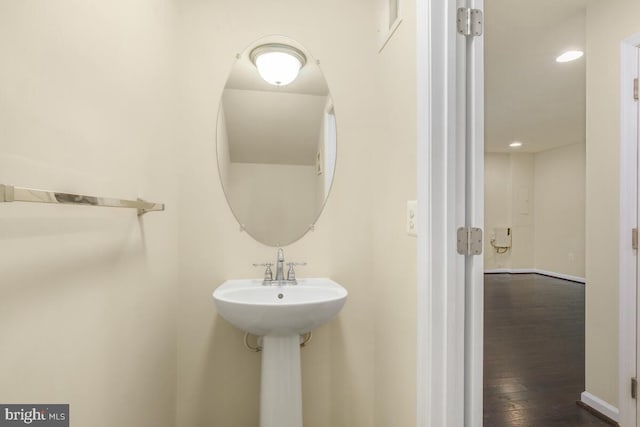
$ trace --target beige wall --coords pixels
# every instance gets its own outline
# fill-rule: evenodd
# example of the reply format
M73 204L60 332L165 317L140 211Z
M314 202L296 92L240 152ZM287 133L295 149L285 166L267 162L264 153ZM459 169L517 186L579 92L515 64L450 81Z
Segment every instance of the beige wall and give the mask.
M414 426L416 421L416 281L416 238L408 236L405 231L407 201L416 199L416 93L415 34L416 29L415 2L403 2L403 21L378 57L375 66L380 72L376 92L381 116L379 124L375 128L379 135L378 143L372 146L373 176L372 212L373 216L373 282L374 298L375 376L374 425L378 427L403 426ZM343 164L338 158L338 168Z
M536 153L535 158L534 189L534 219L535 265L537 269L584 278L585 270L585 244L585 144L574 144L567 146Z
M403 420L413 418L415 368L414 299L409 296L415 287L415 253L410 246L415 243L403 236L405 202L413 195L414 175L413 139L415 99L410 82L396 83L403 91L394 95L395 107L404 111L401 150L393 151L396 140L381 137L381 130L393 121L389 116L381 120L380 111L386 100L379 94L377 68L382 65L377 55L374 9L368 0L347 2L336 0L314 3L283 0L272 2L221 2L181 1L181 99L182 161L181 273L178 319L178 426L256 426L258 417L260 356L243 349L243 333L216 315L210 295L214 288L228 278L259 277L263 271L251 268L253 262L274 261L276 249L261 245L240 231L225 201L215 164L215 120L218 102L236 53L241 52L253 40L269 34L283 34L298 41L319 60L334 101L338 132L338 155L334 187L314 232L284 249L286 258L310 263L298 271L299 276L329 276L345 286L350 296L338 319L315 331L311 344L302 351L304 427L366 427L385 424L373 414ZM393 241L399 240L402 259L393 253L395 247L387 248L395 263L384 276L385 281L374 280L372 210L384 208L385 230ZM373 193L372 160L381 144L397 158L393 162L407 175L397 179L401 197L395 197L391 186ZM403 38L408 43L399 57L413 62L413 34L408 23ZM405 364L399 368L374 355L378 348ZM375 302L394 289L398 291L388 308ZM414 67L397 64L397 69L410 76ZM378 385L391 387L376 397ZM387 326L377 320L379 315L390 321ZM387 349L398 343L397 354ZM395 171L385 163L384 173ZM401 112L389 111L395 119ZM375 256L382 258L383 248ZM385 328L379 335L373 330ZM387 402L378 399L387 394Z
M0 3L0 130L0 182L30 187L126 198L142 197L167 204L167 211L150 213L138 219L134 210L14 203L0 206L0 256L2 260L0 311L0 400L4 403L70 403L71 425L99 427L128 426L173 427L175 414L176 363L174 294L177 276L177 175L172 134L173 24L174 11L169 1L143 0L132 2L84 2L60 0Z
M485 269L535 269L577 277L584 278L585 192L585 144L575 144L536 153L485 153L485 225L487 237L485 241ZM512 249L499 255L490 243L496 227L512 227Z
M637 18L640 14L640 3L635 0L611 0L606 2L590 0L587 9L586 39L587 77L586 188L586 277L588 285L586 289L586 387L587 391L613 405L617 405L618 370L618 269L619 185L619 145L620 110L619 106L620 44L622 40L640 31L640 24Z

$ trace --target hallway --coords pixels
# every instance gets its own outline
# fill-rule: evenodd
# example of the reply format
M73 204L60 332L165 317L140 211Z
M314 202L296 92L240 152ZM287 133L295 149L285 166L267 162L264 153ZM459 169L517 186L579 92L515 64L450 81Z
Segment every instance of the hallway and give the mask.
M537 427L604 426L609 425L576 405L584 388L584 350L585 286L581 284L534 274L485 274L484 397L484 427L520 426Z

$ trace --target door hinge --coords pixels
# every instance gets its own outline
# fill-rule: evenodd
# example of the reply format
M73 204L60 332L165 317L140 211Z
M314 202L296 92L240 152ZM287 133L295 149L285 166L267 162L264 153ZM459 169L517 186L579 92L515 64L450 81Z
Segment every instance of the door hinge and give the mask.
M467 36L481 36L483 32L483 13L481 9L461 8L457 8L457 33Z
M634 99L635 101L639 101L640 100L639 89L639 80L640 79L636 78L634 80Z
M462 255L478 255L482 254L483 246L483 232L481 228L474 228L460 227L457 231L457 252Z
M638 228L633 228L632 231L632 249L638 249Z
M634 400L635 399L637 398L637 380L634 376L634 378L631 378L631 396Z

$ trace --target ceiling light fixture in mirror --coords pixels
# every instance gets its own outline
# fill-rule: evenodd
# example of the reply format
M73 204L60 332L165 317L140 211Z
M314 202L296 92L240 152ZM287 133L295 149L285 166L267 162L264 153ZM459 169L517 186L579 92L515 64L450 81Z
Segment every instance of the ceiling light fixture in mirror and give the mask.
M306 64L306 57L300 50L288 45L272 43L259 46L253 49L250 54L251 59L263 80L273 85L280 86L284 86L290 84L298 77L300 69Z

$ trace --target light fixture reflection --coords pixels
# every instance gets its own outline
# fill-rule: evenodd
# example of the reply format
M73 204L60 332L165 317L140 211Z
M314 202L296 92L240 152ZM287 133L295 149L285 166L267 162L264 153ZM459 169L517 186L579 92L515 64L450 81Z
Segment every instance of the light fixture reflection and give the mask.
M522 146L523 144L524 143L517 141L515 141L511 143L510 142L509 147L514 148L518 148Z
M565 52L556 58L556 62L563 63L572 61L580 58L584 55L584 51L571 50L566 52Z
M290 84L298 77L300 69L306 64L306 56L299 50L293 47L282 44L266 44L257 47L251 51L250 58L256 67L261 78L271 85L282 86Z

